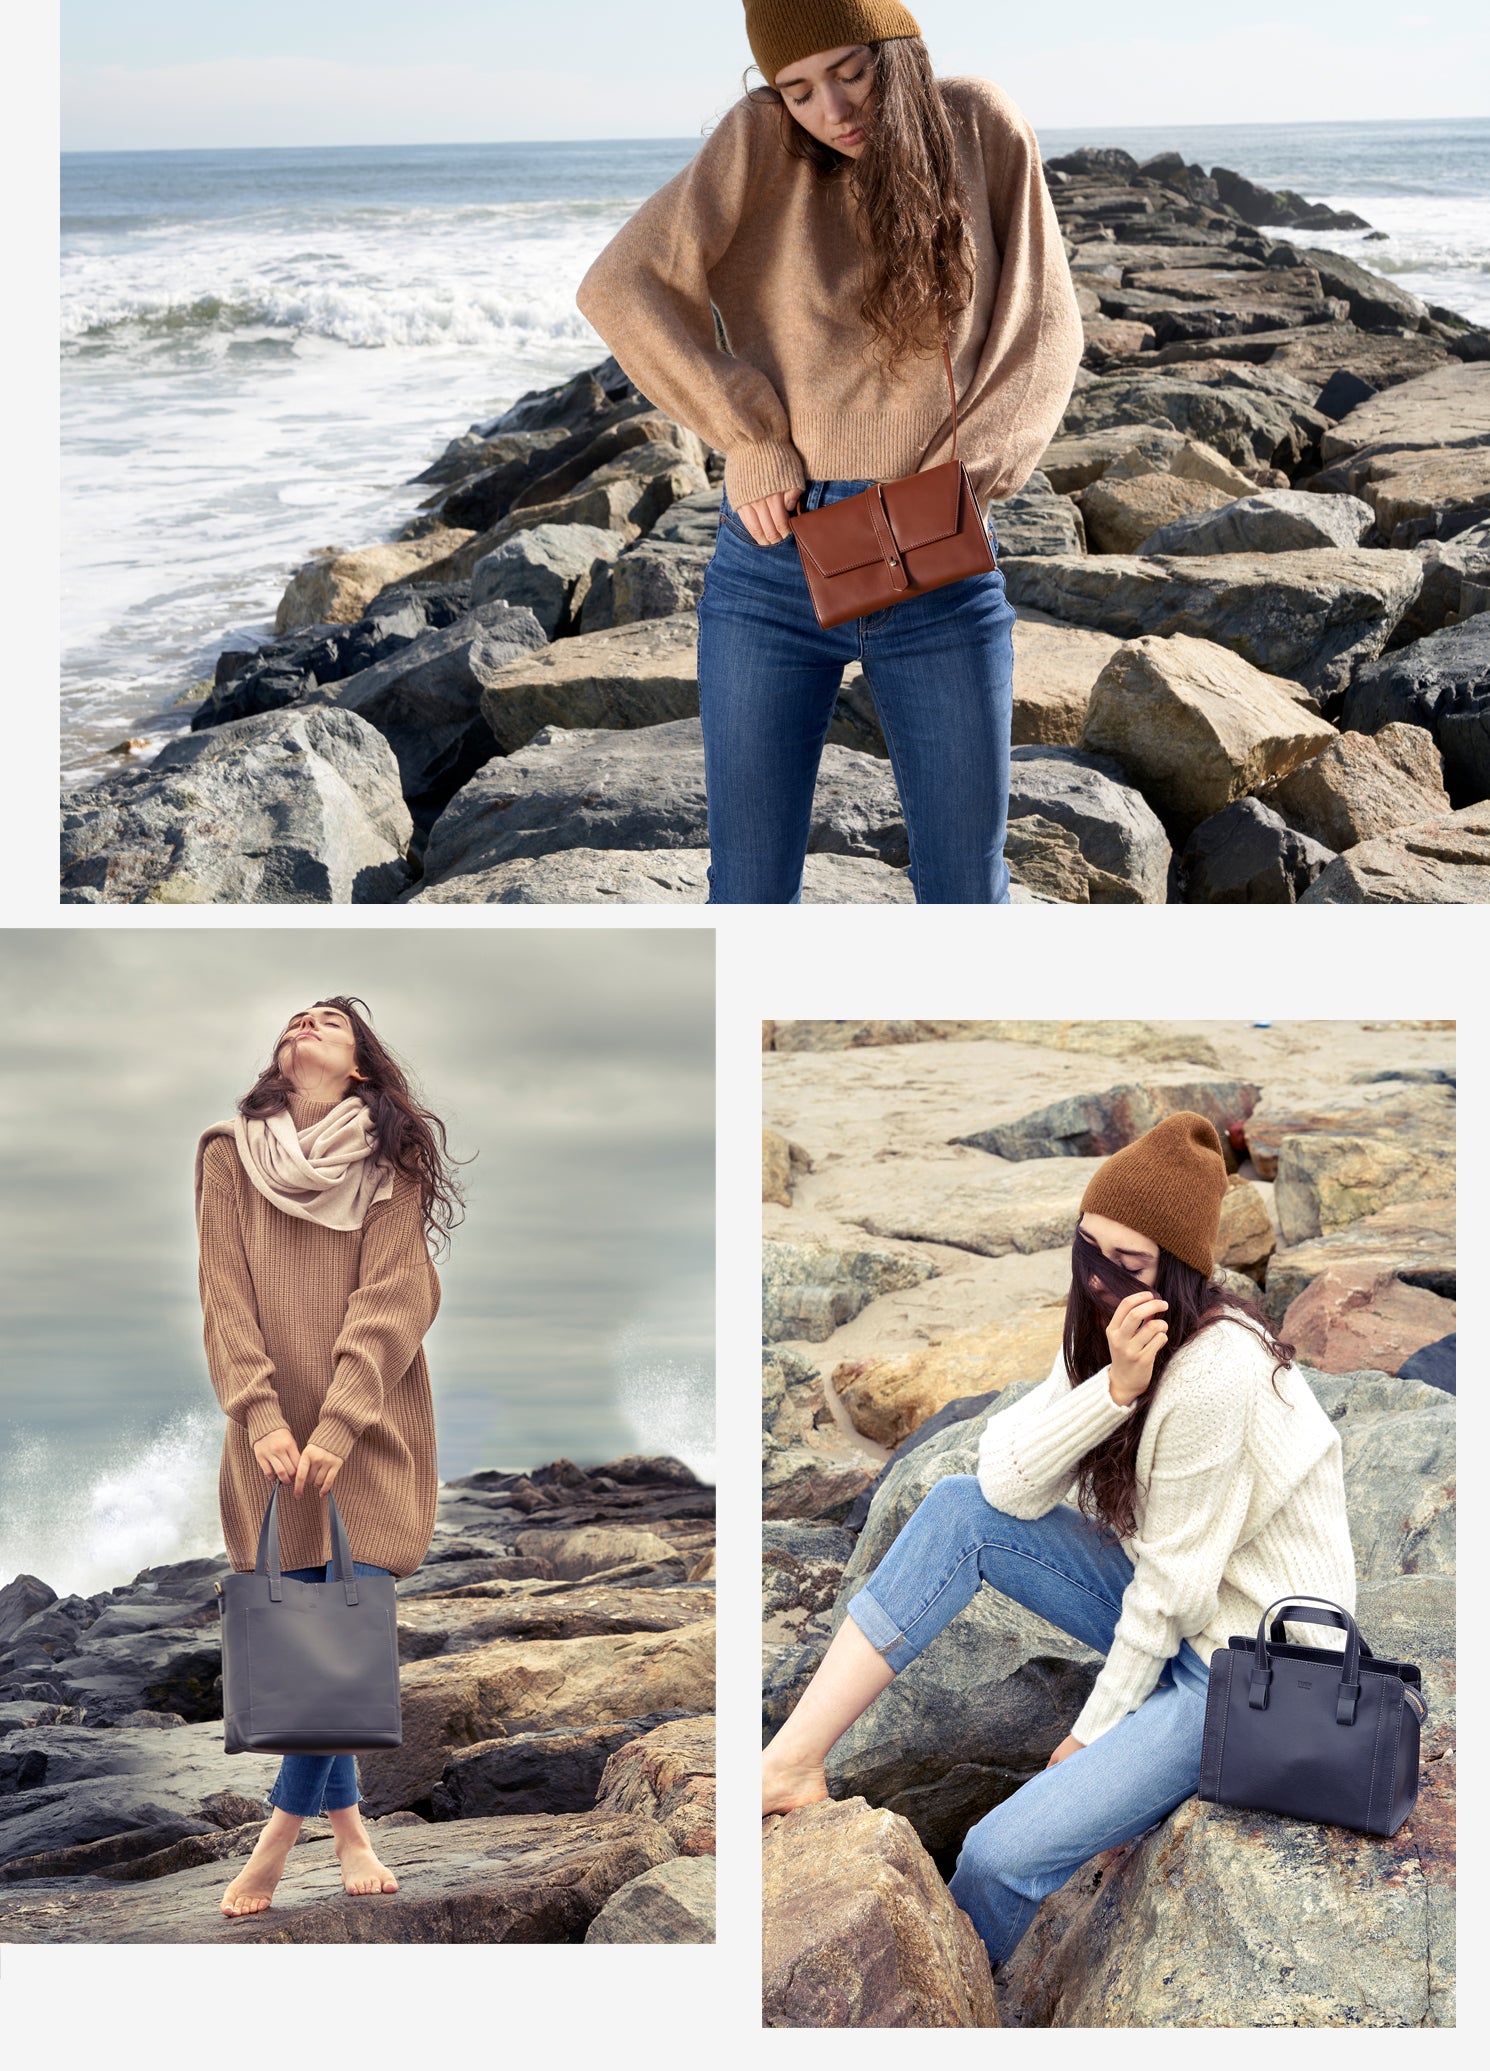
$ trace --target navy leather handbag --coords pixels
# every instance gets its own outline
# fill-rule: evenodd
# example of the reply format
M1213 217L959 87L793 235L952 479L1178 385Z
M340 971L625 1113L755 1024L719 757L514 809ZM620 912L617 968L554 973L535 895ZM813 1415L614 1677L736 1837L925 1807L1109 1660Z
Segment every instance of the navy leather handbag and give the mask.
M1426 1714L1419 1667L1373 1655L1349 1613L1326 1599L1284 1597L1265 1611L1254 1638L1234 1636L1211 1656L1198 1796L1207 1802L1254 1809L1391 1836L1413 1810L1418 1790L1420 1725ZM1284 1624L1289 1617L1344 1629L1344 1649L1287 1643Z
M392 1575L356 1576L349 1542L332 1492L326 1491L335 1579L307 1582L283 1575L280 1562L278 1504L280 1485L276 1480L264 1514L253 1572L231 1574L219 1582L225 1752L338 1754L398 1747L402 1739L396 1618L396 1580Z

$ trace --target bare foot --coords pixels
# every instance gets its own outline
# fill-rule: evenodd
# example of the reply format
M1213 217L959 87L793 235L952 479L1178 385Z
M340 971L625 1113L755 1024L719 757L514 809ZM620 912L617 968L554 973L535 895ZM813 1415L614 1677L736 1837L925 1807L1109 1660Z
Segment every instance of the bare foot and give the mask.
M239 1917L268 1909L295 1836L270 1838L267 1830L261 1835L244 1867L226 1889L220 1902L220 1910L229 1917Z
M829 1795L823 1766L819 1764L793 1765L768 1751L763 1758L763 1786L762 1817L774 1813L784 1813L796 1808L825 1800Z
M399 1886L393 1872L381 1863L366 1835L359 1837L338 1838L332 1843L340 1866L345 1892L354 1895L397 1892Z

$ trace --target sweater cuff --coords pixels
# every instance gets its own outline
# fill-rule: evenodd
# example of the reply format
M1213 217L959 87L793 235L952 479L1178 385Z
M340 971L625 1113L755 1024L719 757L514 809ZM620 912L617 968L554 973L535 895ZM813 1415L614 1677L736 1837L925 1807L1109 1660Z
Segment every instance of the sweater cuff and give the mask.
M724 482L730 503L737 509L774 492L806 487L806 475L802 457L790 442L764 441L735 447L727 454Z
M1132 1413L1133 1406L1115 1403L1109 1389L1109 1369L1105 1367L1049 1405L1029 1427L1012 1431L1010 1439L1015 1470L1034 1487L1042 1486L1079 1461L1087 1451L1099 1443Z
M322 1417L307 1439L306 1444L319 1446L344 1460L349 1456L355 1446L358 1435L343 1419L333 1414Z
M289 1423L277 1398L272 1395L266 1399L257 1397L249 1406L242 1420L242 1424L252 1445L276 1430L289 1428Z
M1086 1702L1070 1729L1070 1735L1087 1747L1121 1721L1135 1707L1121 1694L1104 1689L1100 1673Z

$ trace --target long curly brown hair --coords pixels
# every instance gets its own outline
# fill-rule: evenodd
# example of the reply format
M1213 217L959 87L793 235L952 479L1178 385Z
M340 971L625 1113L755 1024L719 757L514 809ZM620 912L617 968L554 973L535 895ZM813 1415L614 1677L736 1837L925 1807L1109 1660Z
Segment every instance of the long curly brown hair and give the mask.
M361 1078L355 1090L370 1113L375 1140L375 1156L418 1184L425 1229L437 1253L448 1245L449 1232L463 1219L463 1197L453 1169L455 1162L448 1157L445 1123L415 1097L404 1068L373 1030L368 1005L357 996L333 996L313 1002L315 1006L335 1009L347 1017L353 1031L355 1068ZM279 1036L269 1063L237 1105L244 1118L265 1118L286 1109L295 1088L278 1066L278 1054L284 1035Z
M893 375L907 358L939 349L942 334L973 298L974 258L951 121L922 38L899 37L867 43L874 75L863 109L864 143L855 160L814 138L796 119L782 94L770 83L745 90L750 100L775 102L780 109L782 147L813 165L822 179L845 182L857 204L855 221L865 260L865 288L859 310L887 374Z
M1294 1347L1274 1335L1259 1304L1243 1298L1160 1247L1155 1285L1151 1288L1107 1258L1077 1226L1072 1245L1072 1278L1066 1306L1062 1353L1073 1387L1108 1365L1111 1358L1105 1328L1118 1302L1135 1293L1154 1293L1166 1301L1167 1340L1154 1359L1150 1385L1118 1429L1082 1457L1076 1469L1079 1508L1096 1519L1110 1538L1132 1535L1136 1527L1136 1457L1144 1423L1170 1359L1201 1332L1234 1315L1246 1316L1257 1326L1274 1361L1272 1380L1292 1361ZM1092 1292L1091 1279L1099 1281L1100 1295Z

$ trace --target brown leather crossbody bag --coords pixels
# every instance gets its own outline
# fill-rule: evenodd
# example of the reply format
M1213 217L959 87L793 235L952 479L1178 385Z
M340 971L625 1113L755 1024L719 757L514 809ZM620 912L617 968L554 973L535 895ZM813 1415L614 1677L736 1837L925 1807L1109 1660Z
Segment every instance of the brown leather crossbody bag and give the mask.
M997 566L966 468L957 456L957 406L949 345L944 338L942 347L952 405L953 455L947 461L902 478L876 483L842 500L788 516L819 624L825 629Z

